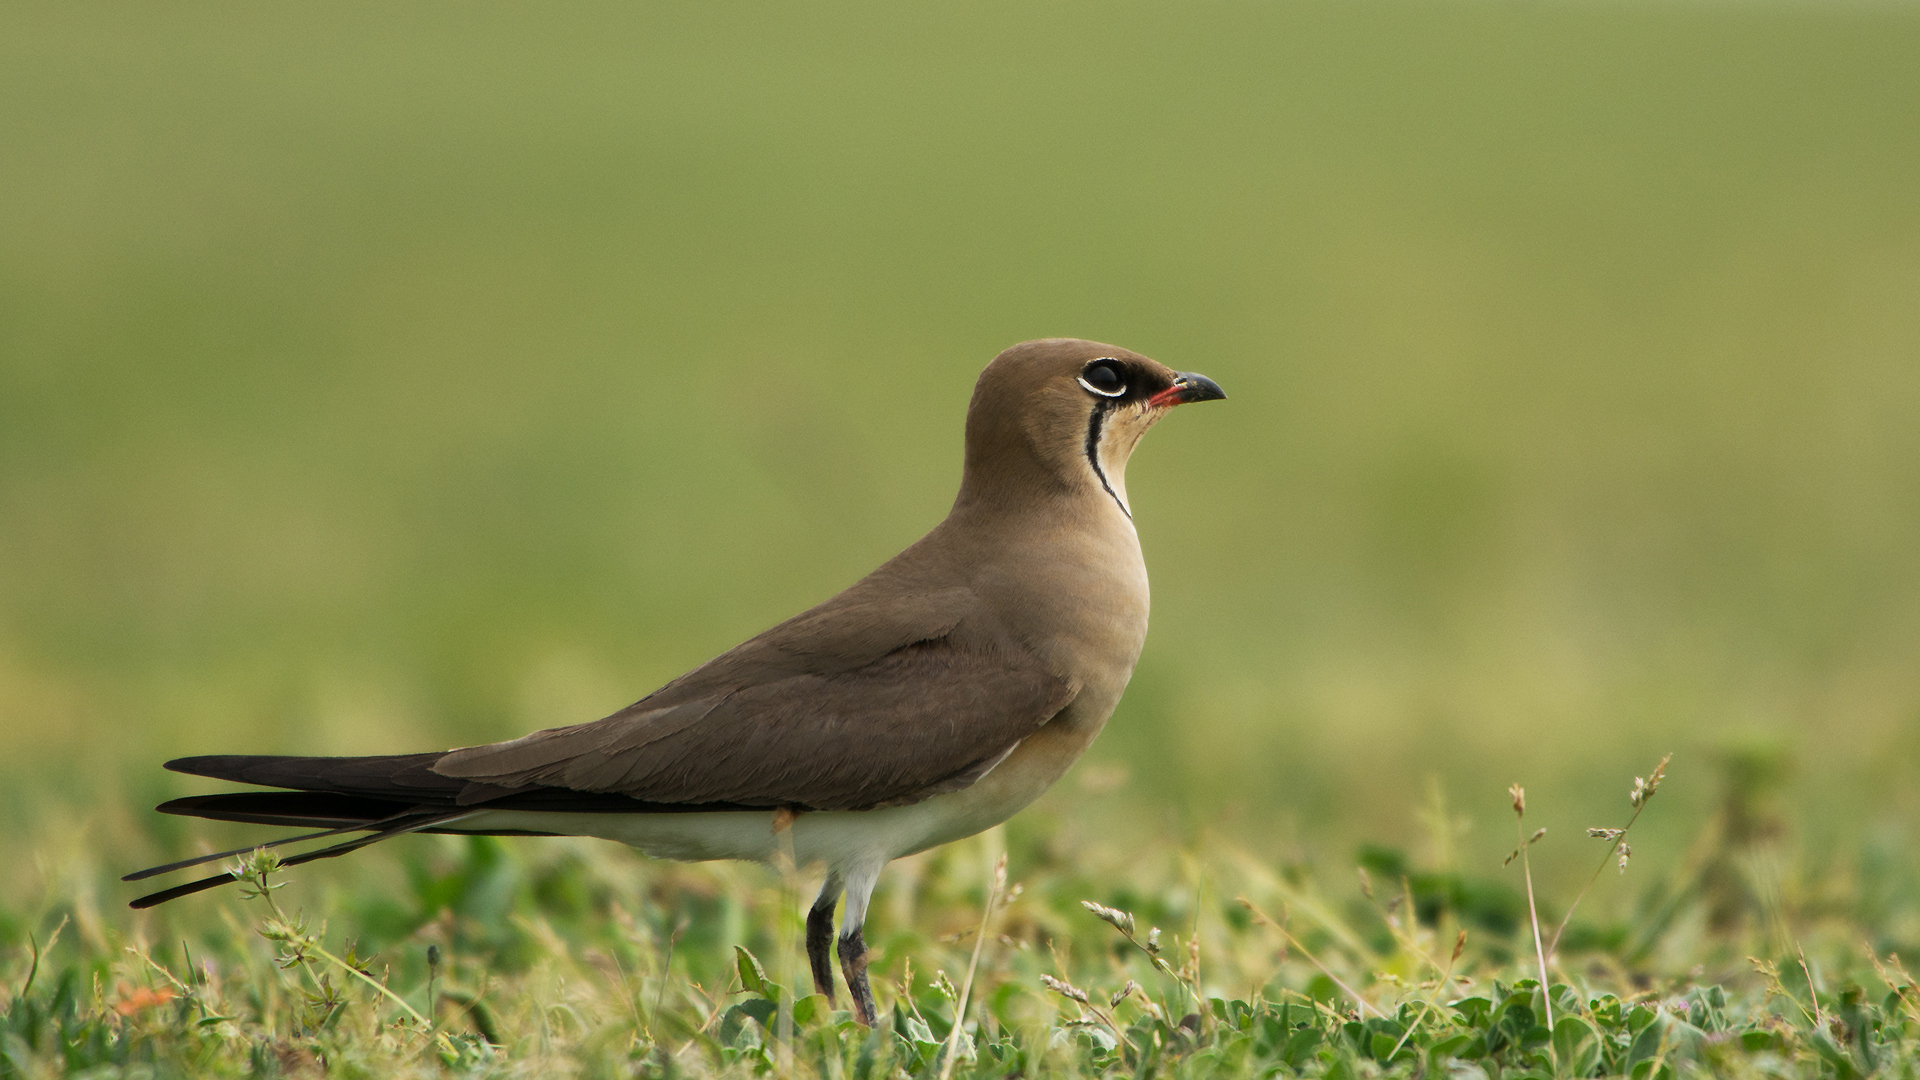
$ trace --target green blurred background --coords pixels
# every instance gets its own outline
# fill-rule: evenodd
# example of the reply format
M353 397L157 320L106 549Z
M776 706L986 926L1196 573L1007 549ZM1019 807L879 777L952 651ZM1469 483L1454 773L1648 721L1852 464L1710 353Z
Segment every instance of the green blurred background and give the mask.
M158 770L167 756L208 752L360 753L435 748L596 717L860 576L940 519L958 477L961 417L977 369L1008 343L1057 334L1110 340L1219 379L1231 401L1177 414L1147 441L1128 475L1156 591L1153 632L1130 695L1087 763L1035 811L1030 828L1102 837L1215 834L1275 856L1346 860L1362 840L1437 852L1493 874L1511 839L1505 785L1528 784L1544 872L1565 885L1592 865L1580 826L1621 823L1630 777L1678 753L1636 858L1675 865L1729 799L1821 860L1920 847L1920 9L1904 5L1383 2L163 6L10 3L0 10L0 850L16 861L84 837L110 863L200 834L144 808L196 785Z

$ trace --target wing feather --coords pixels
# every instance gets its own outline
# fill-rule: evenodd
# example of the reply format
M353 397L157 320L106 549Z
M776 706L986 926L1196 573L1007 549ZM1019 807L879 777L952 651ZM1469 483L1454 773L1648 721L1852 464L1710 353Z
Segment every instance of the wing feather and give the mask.
M616 793L653 803L715 803L825 810L865 809L908 803L972 783L1071 701L1078 689L1028 656L971 650L943 637L898 647L858 666L764 664L760 680L712 685L700 696L656 695L602 721L541 732L509 742L453 751L434 764L433 772L502 788L542 785Z

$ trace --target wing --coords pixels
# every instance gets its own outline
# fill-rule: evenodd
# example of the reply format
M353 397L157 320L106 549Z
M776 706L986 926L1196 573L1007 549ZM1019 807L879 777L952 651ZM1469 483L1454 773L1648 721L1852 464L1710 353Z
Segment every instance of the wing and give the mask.
M509 742L452 751L433 764L433 772L473 782L471 801L534 785L623 794L648 803L687 804L713 803L820 810L866 809L914 802L976 781L1071 701L1078 689L1020 649L983 647L950 600L938 605L915 604L909 612L946 611L947 617L931 621L867 607L810 612L743 645L611 717L592 723L540 732Z

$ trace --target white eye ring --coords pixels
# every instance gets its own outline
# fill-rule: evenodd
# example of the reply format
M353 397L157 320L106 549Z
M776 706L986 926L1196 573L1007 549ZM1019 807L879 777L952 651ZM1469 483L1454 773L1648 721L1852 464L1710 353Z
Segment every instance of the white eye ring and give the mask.
M1117 384L1116 388L1110 391L1100 389L1091 384L1084 375L1077 376L1078 383L1087 391L1100 397L1112 399L1124 396L1127 392L1127 386L1117 371L1113 371L1116 379L1120 380Z

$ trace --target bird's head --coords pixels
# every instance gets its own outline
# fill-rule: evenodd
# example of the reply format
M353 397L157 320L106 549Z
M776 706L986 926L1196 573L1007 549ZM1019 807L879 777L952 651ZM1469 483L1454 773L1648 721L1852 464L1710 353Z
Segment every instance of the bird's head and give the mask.
M996 501L1049 490L1098 493L1130 516L1124 481L1125 465L1143 434L1175 405L1226 397L1218 385L1204 376L1174 370L1132 351L1096 342L1062 338L1026 342L1003 351L980 375L967 415L965 471L959 502Z

